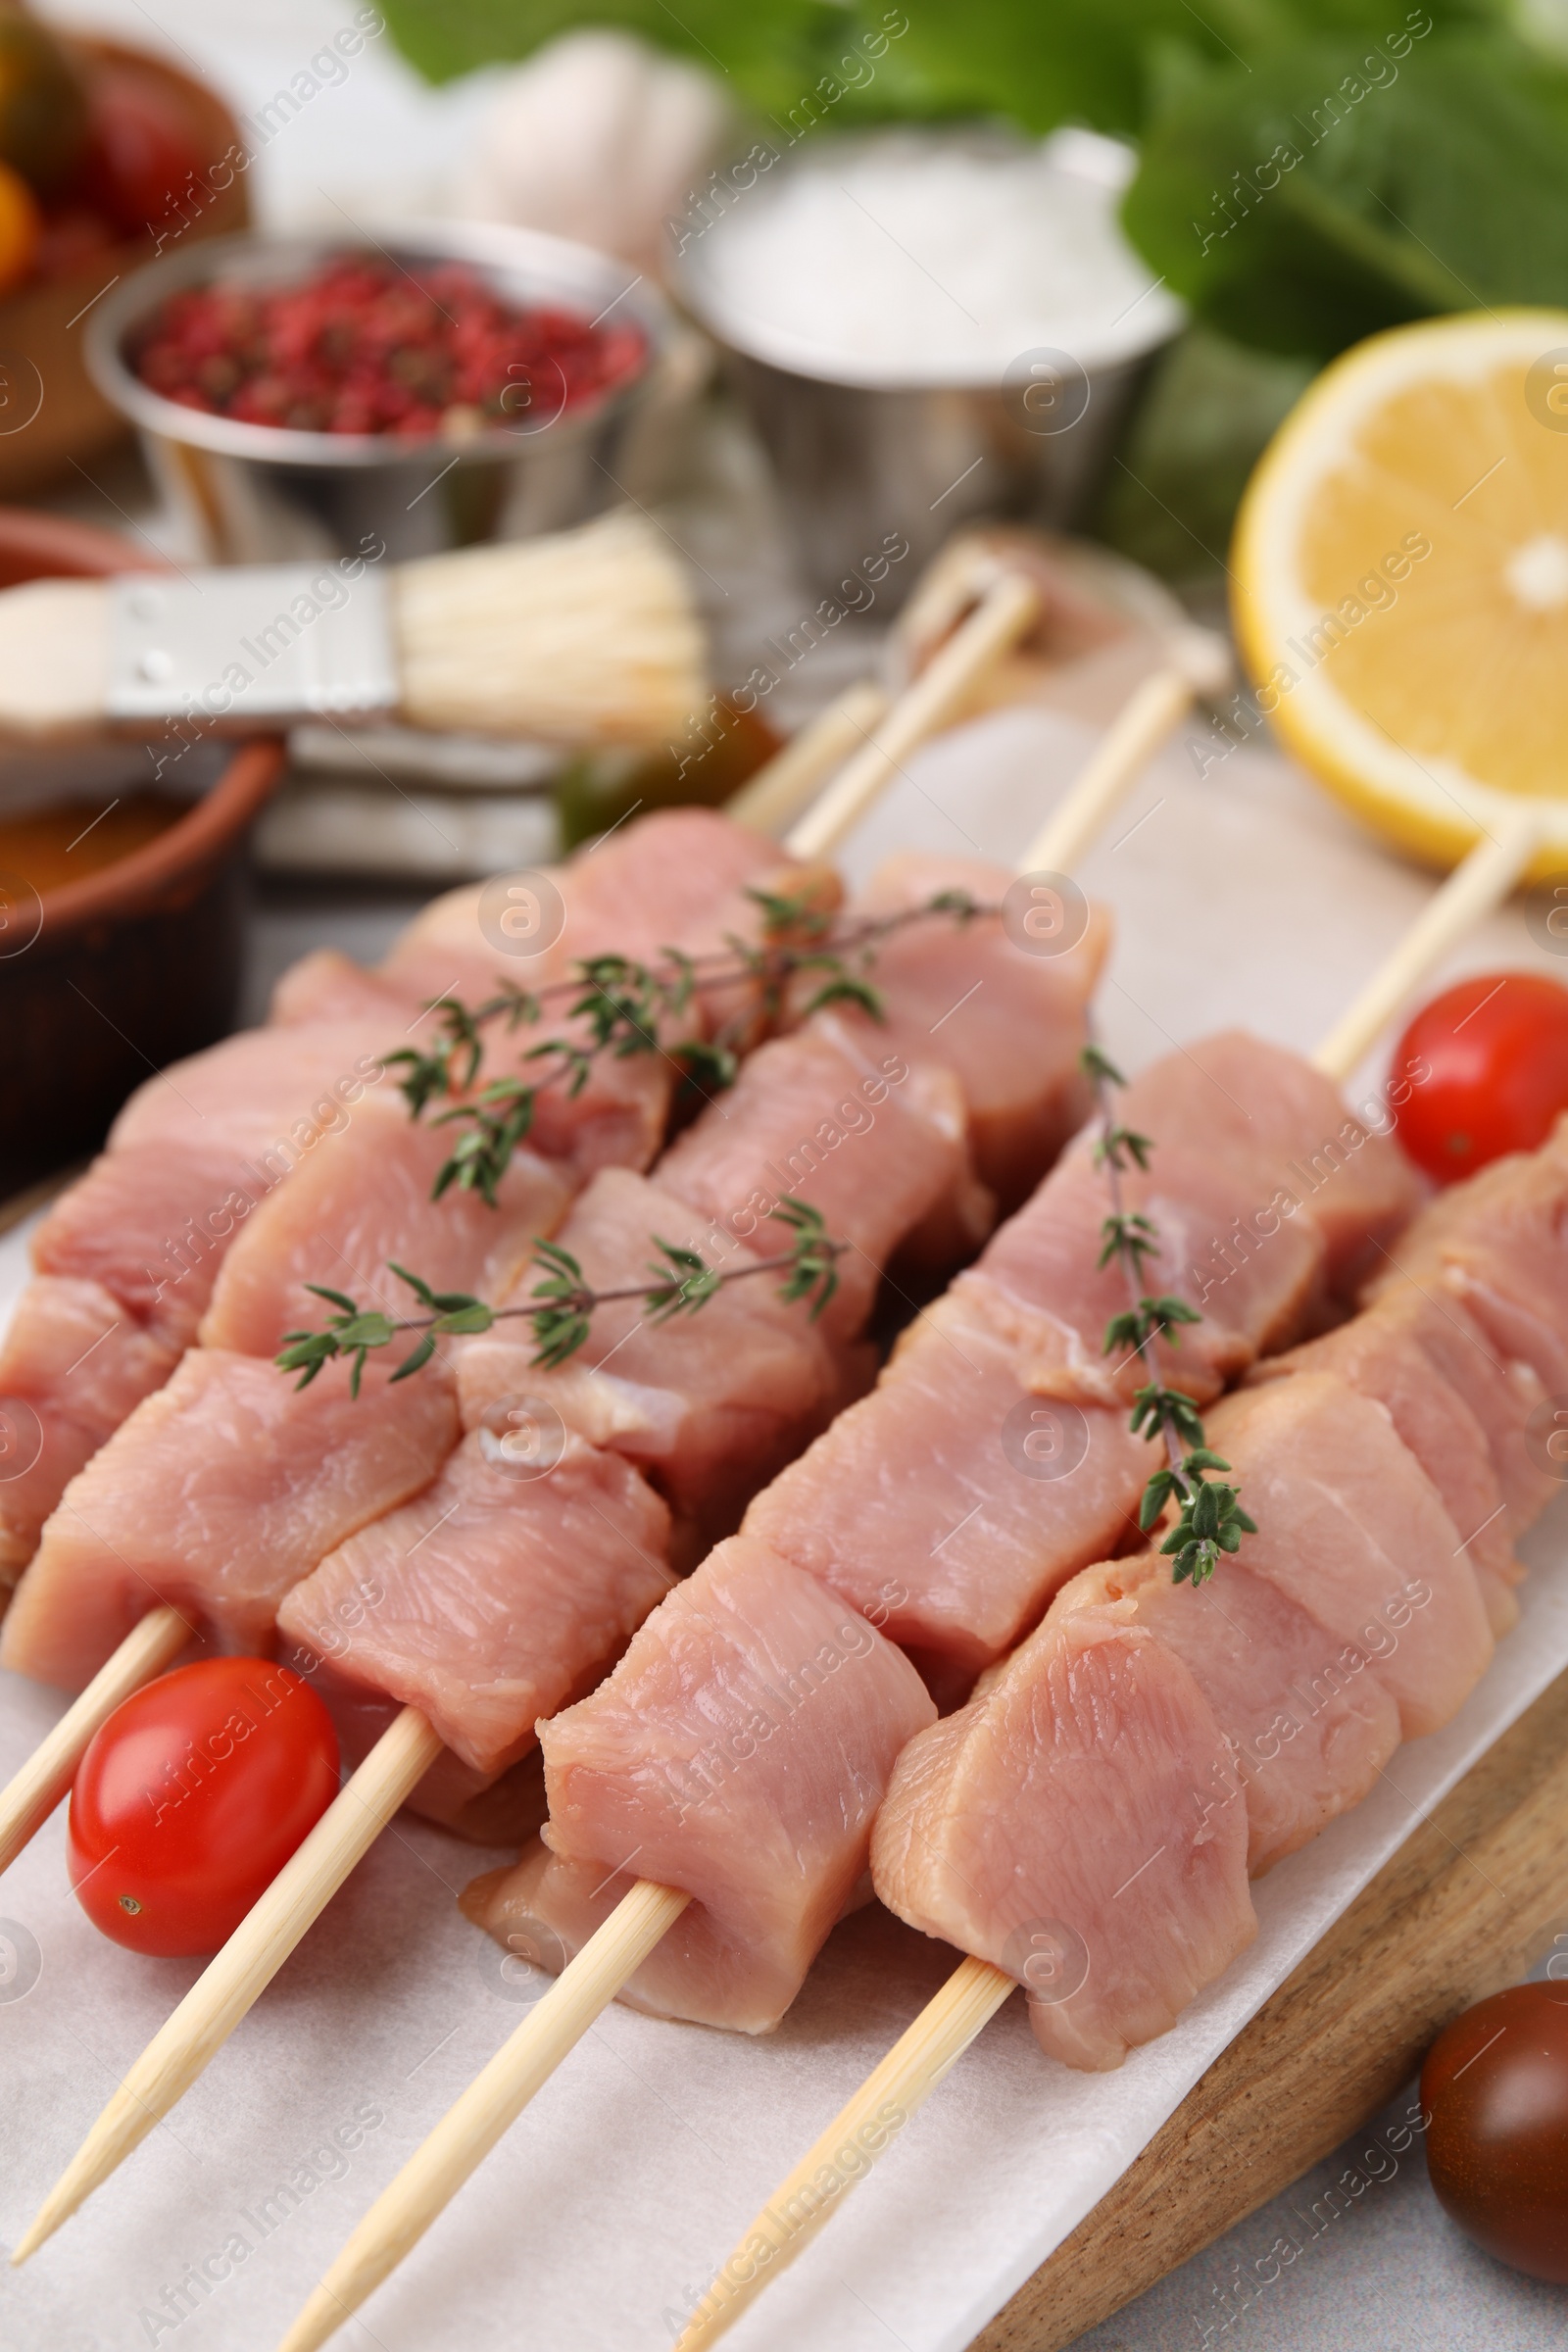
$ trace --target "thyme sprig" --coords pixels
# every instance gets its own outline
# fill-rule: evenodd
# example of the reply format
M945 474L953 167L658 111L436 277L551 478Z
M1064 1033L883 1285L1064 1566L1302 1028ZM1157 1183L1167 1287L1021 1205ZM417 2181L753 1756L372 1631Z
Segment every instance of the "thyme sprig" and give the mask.
M274 1360L282 1371L299 1373L296 1388L308 1387L330 1359L351 1360L350 1393L358 1398L368 1356L408 1332L419 1335L390 1380L409 1378L430 1360L439 1339L486 1332L501 1320L523 1318L531 1322L536 1365L555 1369L585 1345L596 1308L612 1301L639 1299L653 1323L700 1311L724 1286L768 1272L779 1280L784 1302L807 1301L811 1321L819 1316L838 1289L837 1261L850 1245L828 1238L820 1210L786 1195L770 1213L794 1233L794 1243L781 1256L731 1269L714 1268L695 1249L652 1236L662 1258L648 1263L646 1280L600 1291L591 1286L574 1254L542 1238L534 1244L532 1266L541 1275L526 1302L499 1308L467 1293L438 1293L420 1277L392 1260L389 1268L413 1293L426 1313L401 1318L364 1307L346 1293L313 1283L305 1287L336 1309L320 1330L290 1331Z
M955 889L887 915L840 921L804 892L789 895L753 888L747 894L760 910L760 938L755 942L727 934L723 948L695 956L667 947L653 965L612 954L581 959L570 977L532 992L508 984L474 1006L448 996L428 1007L439 1016L436 1037L427 1048L402 1047L385 1057L416 1119L443 1099L453 1103L430 1121L462 1130L433 1183L433 1198L453 1188L476 1192L493 1208L510 1158L532 1131L540 1097L553 1088L571 1100L585 1088L597 1059L660 1053L677 1067L683 1086L708 1098L733 1084L745 1043L776 1029L788 1011L800 1018L833 1003L852 1003L875 1019L884 1018L883 1002L868 976L884 940L913 922L943 916L964 923L997 910ZM553 1036L530 1048L522 1057L538 1074L511 1073L472 1092L483 1058L485 1032L498 1024L508 1033L539 1023L553 1006L583 1027L587 1037ZM715 1037L663 1042L670 1026L688 1014L695 998L735 991L740 1001ZM801 974L821 976L798 1007L791 1004L792 986Z
M1137 1517L1141 1531L1149 1534L1174 1499L1178 1515L1159 1550L1172 1558L1172 1581L1200 1584L1213 1573L1222 1554L1235 1554L1244 1534L1256 1532L1256 1524L1240 1503L1238 1487L1213 1478L1232 1466L1207 1445L1199 1406L1188 1394L1163 1382L1154 1350L1160 1337L1173 1348L1179 1345L1179 1328L1202 1320L1192 1304L1174 1295L1150 1295L1144 1287L1148 1260L1158 1254L1158 1233L1151 1218L1126 1207L1121 1179L1133 1168L1147 1172L1153 1142L1116 1120L1110 1090L1126 1085L1123 1075L1093 1042L1084 1048L1079 1062L1094 1092L1101 1124L1093 1161L1105 1173L1111 1207L1102 1225L1101 1269L1117 1260L1126 1276L1130 1305L1107 1322L1103 1353L1138 1357L1149 1377L1136 1391L1129 1426L1152 1443L1163 1441L1167 1461L1147 1482Z

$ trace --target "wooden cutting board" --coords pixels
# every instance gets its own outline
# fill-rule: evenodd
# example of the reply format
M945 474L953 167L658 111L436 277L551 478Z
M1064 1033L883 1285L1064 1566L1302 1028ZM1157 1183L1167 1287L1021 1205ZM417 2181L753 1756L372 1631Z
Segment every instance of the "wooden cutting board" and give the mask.
M1431 1814L1198 2084L1127 2173L974 2342L970 2352L1058 2352L1290 2185L1377 2111L1411 2078L1439 2030L1468 2005L1522 1978L1548 1942L1551 1924L1568 1916L1568 1678L1560 1676Z

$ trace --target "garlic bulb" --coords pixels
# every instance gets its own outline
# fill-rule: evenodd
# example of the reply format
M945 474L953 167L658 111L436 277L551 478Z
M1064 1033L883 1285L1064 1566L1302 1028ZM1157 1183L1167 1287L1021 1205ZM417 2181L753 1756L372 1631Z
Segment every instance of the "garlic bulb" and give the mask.
M595 29L568 33L542 47L527 63L501 76L494 103L479 131L476 153L455 194L459 209L472 217L544 229L617 255L655 275L663 275L675 250L664 223L685 202L726 144L734 122L720 85L706 70L666 57L619 30Z

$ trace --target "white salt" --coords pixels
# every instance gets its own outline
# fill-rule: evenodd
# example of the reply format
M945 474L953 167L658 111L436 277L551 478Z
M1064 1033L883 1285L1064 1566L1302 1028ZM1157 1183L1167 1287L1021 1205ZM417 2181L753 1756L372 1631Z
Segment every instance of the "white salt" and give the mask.
M1181 323L1182 307L1152 275L1118 225L1117 209L1132 160L1127 150L1086 132L1068 131L1035 147L915 131L822 143L777 164L707 229L688 255L686 289L711 327L739 348L797 370L850 383L921 386L994 383L1023 353L1042 348L1066 351L1086 366L1106 364L1152 348Z

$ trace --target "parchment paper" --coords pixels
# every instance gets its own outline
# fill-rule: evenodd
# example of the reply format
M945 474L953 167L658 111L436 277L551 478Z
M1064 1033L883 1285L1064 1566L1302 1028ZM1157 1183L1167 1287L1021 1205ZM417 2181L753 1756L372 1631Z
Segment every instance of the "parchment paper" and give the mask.
M379 1844L201 2082L104 2191L23 2271L0 2280L0 2340L9 2352L87 2352L87 2346L270 2347L371 2198L520 2018L493 1946L464 1923L451 1896L493 1857L404 1820ZM769 2191L953 1965L954 1955L871 1910L838 1930L782 2031L758 2043L612 2011L342 2341L395 2352L634 2352L667 2344L708 2278ZM738 2352L956 2352L1102 2194L1214 2058L1431 1806L1568 1661L1568 1515L1556 1508L1532 1537L1524 1620L1454 1725L1398 1752L1378 1794L1258 1886L1259 1941L1172 2033L1110 2077L1077 2077L1041 2059L1019 2001L1010 2002L809 2250L733 2333ZM1132 1066L1211 1026L1241 1019L1297 1047L1310 1047L1423 902L1430 880L1389 857L1273 757L1239 750L1204 775L1182 744L1159 761L1082 874L1118 916L1118 940L1102 1005L1107 1047ZM0 1984L0 2239L13 2243L122 2070L196 1974L196 1964L141 1961L103 1940L76 1907L65 1881L62 1815L0 1885L0 1914L38 1948L37 1982ZM1014 857L1088 745L1089 731L1056 715L1013 710L920 755L853 849L857 872L902 841ZM0 1775L13 1771L59 1709L55 1696L9 1677L0 1682ZM1452 968L1551 962L1516 908L1489 923ZM0 1276L21 1280L21 1241L0 1244Z

